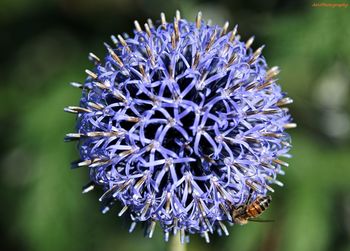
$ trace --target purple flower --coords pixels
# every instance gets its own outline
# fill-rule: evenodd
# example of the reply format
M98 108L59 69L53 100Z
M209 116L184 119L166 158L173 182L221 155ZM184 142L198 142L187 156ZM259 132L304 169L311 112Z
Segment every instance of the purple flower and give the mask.
M282 166L289 166L279 157L288 157L290 138L284 129L295 127L288 112L283 106L292 102L282 91L275 78L279 71L277 67L268 68L266 61L261 55L263 46L254 51L250 48L254 38L244 43L237 34L237 25L232 31L228 31L228 22L222 27L209 25L202 20L199 12L195 23L181 19L179 11L173 21L169 24L162 13L161 23L157 28L149 19L143 30L135 20L136 29L133 37L112 36L114 46L106 45L108 53L102 61L92 53L89 57L95 65L93 71L87 70L88 77L84 84L72 83L83 90L79 107L69 106L65 110L77 114L77 131L66 135L68 140L78 139L81 159L72 165L79 167L88 166L91 181L82 192L90 191L96 186L101 186L105 192L100 198L103 214L116 204L124 206L119 215L127 212L133 222L130 231L140 222L146 222L146 234L152 238L156 222L162 227L166 241L170 233L180 231L182 243L187 240L188 234L199 233L209 240L208 233L215 232L229 234L224 223L233 224L232 210L249 203L248 198L254 199L273 191L272 184L283 185L276 178L277 174L283 174Z

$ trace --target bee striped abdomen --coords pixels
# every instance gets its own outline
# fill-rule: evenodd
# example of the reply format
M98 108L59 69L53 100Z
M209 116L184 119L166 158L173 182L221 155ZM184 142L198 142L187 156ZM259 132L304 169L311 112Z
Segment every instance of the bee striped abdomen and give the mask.
M271 201L271 196L267 196L263 197L259 197L251 204L247 207L246 213L249 218L254 218L258 216L264 212L268 207Z
M261 214L264 210L265 209L263 209L257 205L253 204L252 206L251 204L251 207L247 209L246 213L249 218L253 218L256 217L256 216Z

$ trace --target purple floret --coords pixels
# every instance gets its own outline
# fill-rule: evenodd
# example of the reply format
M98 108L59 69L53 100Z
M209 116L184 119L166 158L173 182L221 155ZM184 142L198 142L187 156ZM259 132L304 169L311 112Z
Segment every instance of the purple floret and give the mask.
M188 234L200 233L206 237L214 231L227 233L225 222L232 224L231 210L247 203L248 198L253 199L273 191L271 184L283 184L275 178L279 174L283 174L282 167L289 165L278 158L288 156L290 137L284 130L295 126L285 105L293 101L282 92L274 77L278 74L278 67L268 68L265 58L261 54L262 47L254 51L250 48L253 38L244 43L236 33L236 26L231 32L227 32L227 24L223 27L207 25L198 15L196 22L189 22L177 16L172 23L166 23L164 15L158 28L149 22L142 31L137 21L134 36L113 38L114 46L106 45L108 53L102 61L92 53L89 58L96 64L92 71L86 70L89 76L83 85L73 84L84 89L79 107L67 107L66 110L78 114L76 133L67 134L67 139L79 139L80 159L74 166L88 166L91 182L84 191L90 190L95 186L101 186L105 192L100 199L105 213L115 204L124 206L121 213L127 212L133 222L131 231L137 222L147 222L146 233L151 237L158 222L167 237L180 230L183 242Z

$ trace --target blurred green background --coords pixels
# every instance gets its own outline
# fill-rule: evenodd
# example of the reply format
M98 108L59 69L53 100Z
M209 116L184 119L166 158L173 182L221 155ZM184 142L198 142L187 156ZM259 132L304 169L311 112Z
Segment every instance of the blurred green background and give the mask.
M270 66L279 65L282 69L279 82L295 101L290 107L299 128L292 131L293 141L292 159L286 175L280 179L285 183L285 187L276 189L271 206L263 218L274 219L274 223L251 223L245 226L230 227L230 237L213 236L209 246L201 237L193 236L187 250L248 250L284 250L288 251L325 250L350 250L350 77L350 8L313 8L310 1L292 1L270 0L266 1L222 0L213 1L185 0L178 1L144 0L103 0L98 2L91 0L0 0L1 55L0 60L0 131L2 135L0 145L0 185L1 203L0 212L1 250L51 250L99 251L120 250L165 250L167 246L162 239L162 234L158 229L153 239L144 238L140 227L132 234L128 233L128 221L117 217L117 210L102 216L97 199L99 192L81 195L81 187L88 181L88 173L85 169L70 170L70 162L78 157L75 145L62 142L64 135L74 130L74 116L63 113L63 106L79 104L80 91L68 86L69 81L85 81L84 69L93 67L86 58L90 51L101 57L106 53L102 41L109 41L109 35L125 32L131 33L134 18L144 23L147 17L159 20L159 12L164 11L169 19L173 17L176 9L181 10L183 17L194 20L197 11L202 10L204 18L211 18L215 24L224 24L224 20L239 24L239 31L244 40L255 34L254 48L266 43L264 54Z

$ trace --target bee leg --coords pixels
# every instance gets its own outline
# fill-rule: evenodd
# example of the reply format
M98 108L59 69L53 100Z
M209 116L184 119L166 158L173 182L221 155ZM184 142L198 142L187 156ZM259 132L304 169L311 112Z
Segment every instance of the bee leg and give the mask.
M246 206L249 205L252 198L252 195L254 191L252 188L250 188L248 197L246 201L246 205L245 203Z

